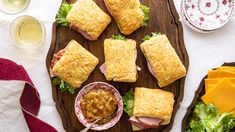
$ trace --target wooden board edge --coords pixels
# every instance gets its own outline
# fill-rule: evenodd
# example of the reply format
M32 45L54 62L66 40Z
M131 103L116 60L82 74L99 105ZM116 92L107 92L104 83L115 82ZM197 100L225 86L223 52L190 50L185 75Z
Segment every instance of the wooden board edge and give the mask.
M169 12L172 19L172 21L171 22L177 26L177 31L176 29L177 35L177 37L181 51L183 55L184 65L186 69L186 71L188 71L189 63L189 57L186 49L185 46L183 35L183 28L182 24L179 20L179 16L175 7L173 0L167 0L168 2L167 1L168 12ZM180 93L178 98L176 102L177 102L175 108L175 112L174 110L173 116L174 116L171 122L163 131L166 132L170 131L174 123L175 117L179 108L180 108L180 103L182 102L184 94L185 79L186 77L180 79Z
M197 101L199 97L200 92L203 90L204 84L205 86L204 79L208 76L205 76L201 81L199 85L197 90L196 91L194 95L194 97L191 104L189 106L186 111L186 113L182 121L181 127L181 131L184 132L186 131L186 124L187 124L189 119L188 118L191 113L192 110L193 112L193 109L195 105L195 104Z
M58 26L54 21L52 28L52 35L50 47L47 54L46 59L46 65L48 73L49 76L50 74L50 70L49 72L51 60L55 50L57 36L56 35L57 26ZM57 97L54 93L53 95L54 91L53 86L52 88L53 99L56 103ZM50 75L49 77L51 78Z
M52 91L52 96L53 100L55 103L56 108L61 118L63 118L67 120L62 120L62 124L65 130L69 130L70 129L66 126L70 126L69 125L66 115L66 113L65 113L63 108L60 107L62 106L61 103L63 102L60 102L56 93L59 92L57 88L53 86L51 79L50 78ZM50 75L50 71L49 72L50 66L49 68L51 60L55 50L57 38L57 28L58 26L56 22L54 22L52 28L52 34L51 43L48 53L46 57L46 64L48 75ZM50 76L48 77L52 78Z

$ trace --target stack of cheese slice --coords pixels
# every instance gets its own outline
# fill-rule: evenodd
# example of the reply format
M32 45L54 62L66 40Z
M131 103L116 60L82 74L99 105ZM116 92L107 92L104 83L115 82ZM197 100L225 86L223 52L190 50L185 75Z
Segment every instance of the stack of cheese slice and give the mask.
M216 105L221 113L226 112L232 112L235 117L235 67L229 66L222 66L214 70L208 71L208 77L209 78L205 79L205 95L204 95L200 98L207 104L212 103Z

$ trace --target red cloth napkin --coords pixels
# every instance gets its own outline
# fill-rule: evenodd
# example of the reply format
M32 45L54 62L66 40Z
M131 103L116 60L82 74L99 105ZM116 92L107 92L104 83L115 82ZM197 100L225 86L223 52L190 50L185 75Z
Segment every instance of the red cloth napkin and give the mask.
M0 58L0 80L14 80L25 81L25 85L22 94L20 98L20 102L21 108L27 124L31 132L57 132L57 130L53 127L46 123L36 117L39 111L41 102L40 99L39 93L37 91L33 83L25 70L22 65L17 65L17 64L9 60Z

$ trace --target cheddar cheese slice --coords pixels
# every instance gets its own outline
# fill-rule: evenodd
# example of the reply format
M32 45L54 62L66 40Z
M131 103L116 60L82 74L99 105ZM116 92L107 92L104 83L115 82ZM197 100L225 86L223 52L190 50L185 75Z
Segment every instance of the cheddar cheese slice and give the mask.
M212 71L208 71L208 77L209 79L222 78L234 78L235 76L235 71L233 72L234 71L224 70L210 70Z
M202 99L204 103L208 104L210 103L214 103L218 108L220 112L231 112L235 107L235 85L230 82L229 79L225 79L220 82L220 83L216 85L207 93L203 96L200 98Z
M221 79L205 79L205 91L207 94L209 90L213 88L211 87L213 87L221 81Z
M205 92L207 93L214 87L224 79L222 78L218 78L216 79L205 79ZM227 78L231 83L235 85L235 77L233 78Z
M222 67L218 67L217 70L231 70L231 71L235 70L235 67L233 66L220 66Z

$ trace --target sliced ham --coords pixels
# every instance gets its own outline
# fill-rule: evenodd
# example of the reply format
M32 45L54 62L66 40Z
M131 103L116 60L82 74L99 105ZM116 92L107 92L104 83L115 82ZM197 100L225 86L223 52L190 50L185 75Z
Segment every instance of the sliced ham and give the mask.
M63 49L62 49L55 54L54 53L52 60L51 61L50 70L49 68L50 75L51 77L55 77L54 72L53 74L52 69L55 65L60 59L64 54L66 50L66 48L65 48Z
M136 66L136 81L138 78L138 66Z
M53 57L51 61L51 68L53 68L57 62L58 62L65 52L66 50L66 48L62 49L60 51L53 55Z
M53 72L51 68L49 70L50 77L52 77L52 78L56 76Z
M77 26L70 24L70 28L80 33L87 39L93 41L98 39L90 35L86 32L77 27Z
M130 116L129 122L130 120L131 124L141 129L152 128L158 128L164 120L163 119L155 118L142 117L138 117L132 116L131 118Z
M141 129L145 129L145 126L140 122L138 121L140 120L136 120L138 119L134 116L132 116L131 118L130 116L129 122L131 122L131 124Z
M151 74L155 77L156 77L149 62L147 62L147 66Z
M103 73L105 76L106 74L106 66L104 62L99 68L102 74Z
M137 119L141 124L147 128L158 128L164 120L163 119L155 118L139 117L141 118L137 118Z
M137 67L137 71L141 71L141 69L138 65Z

